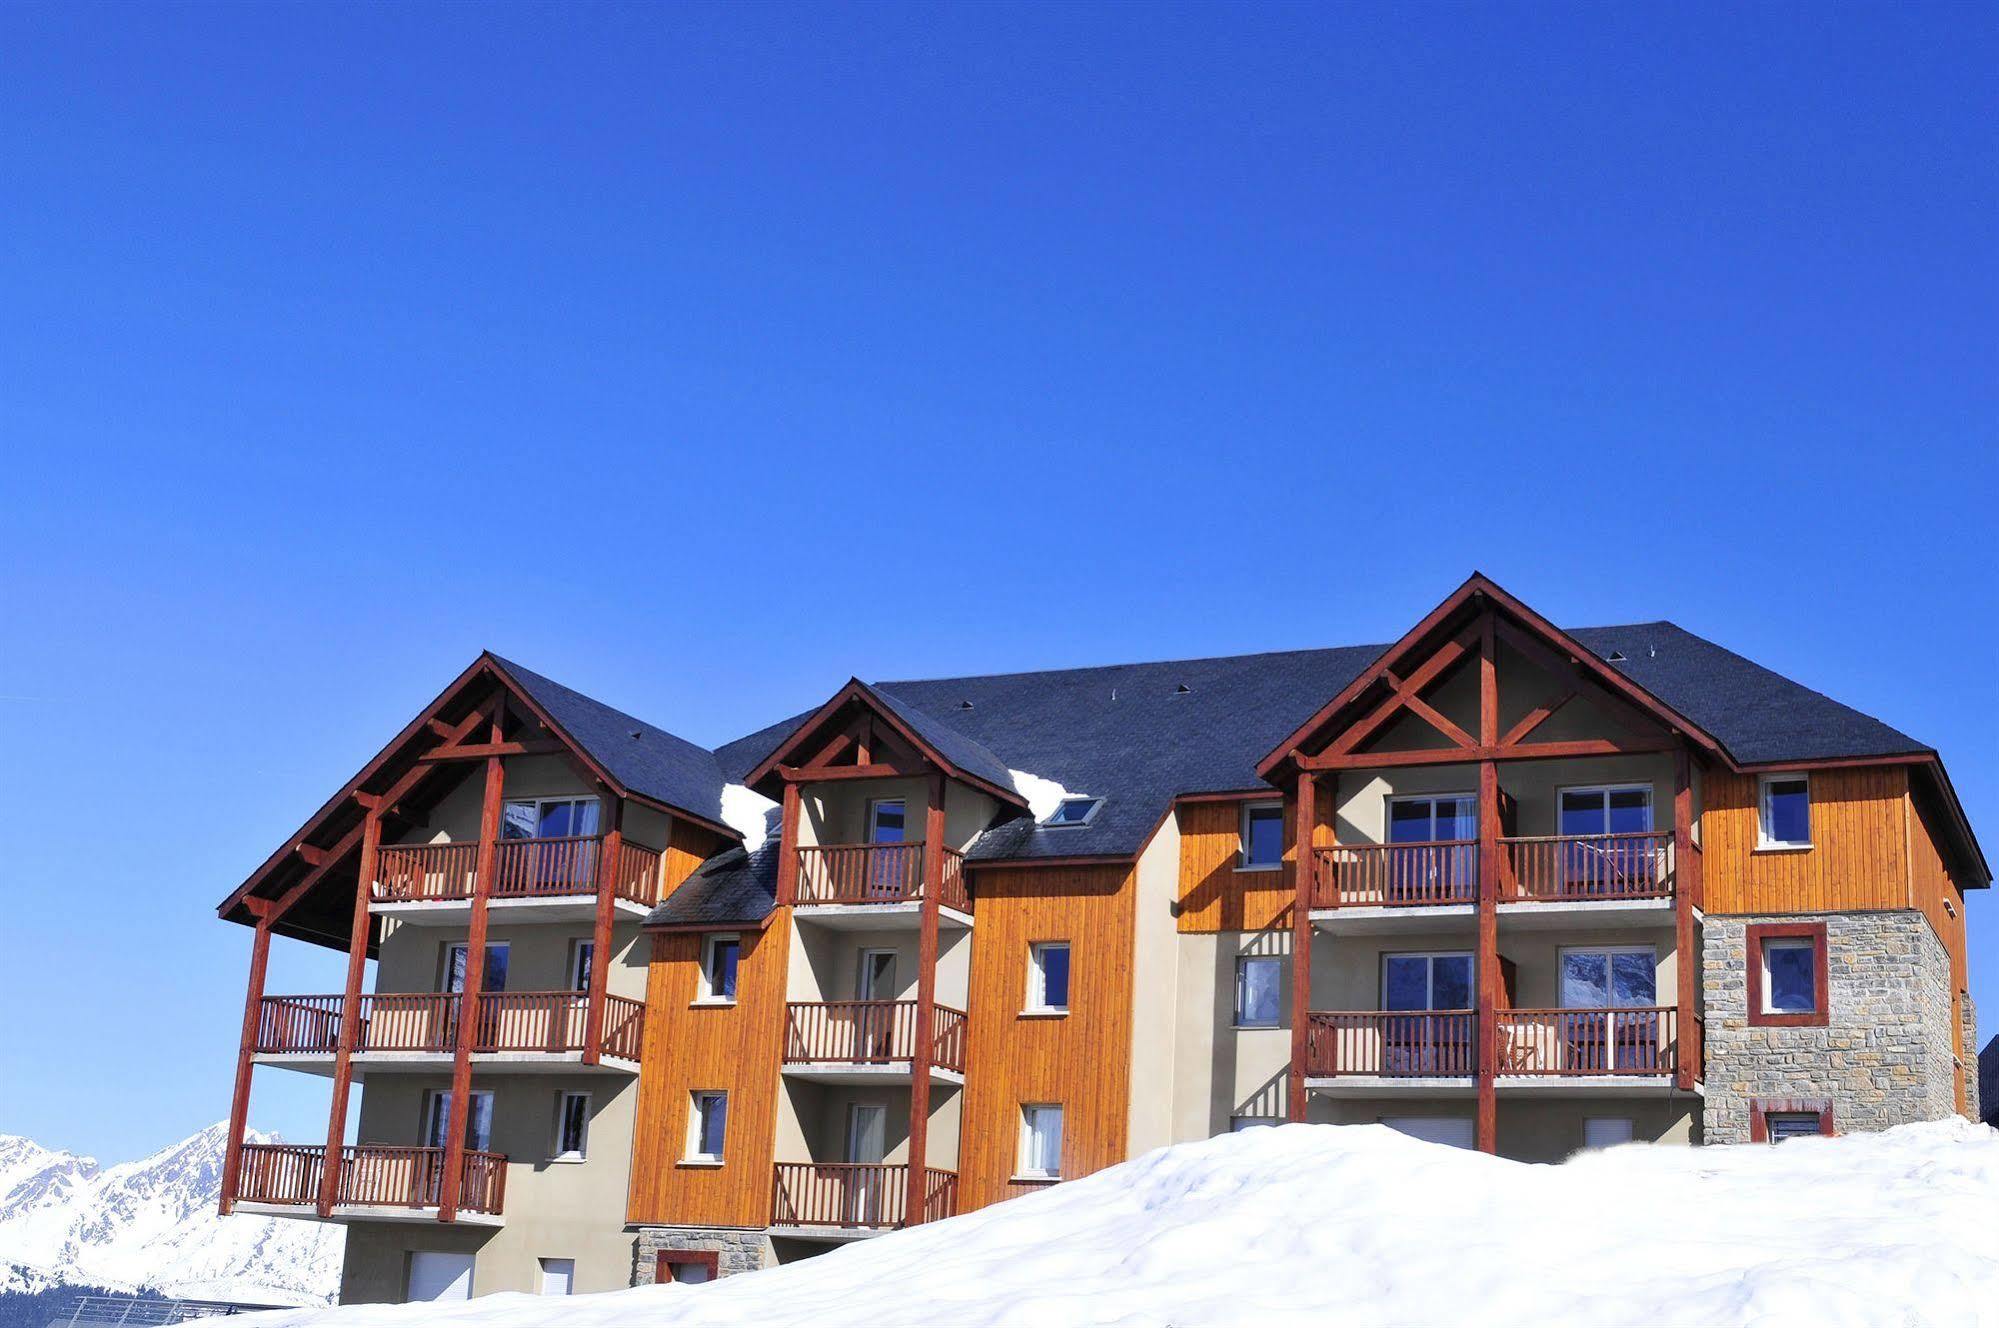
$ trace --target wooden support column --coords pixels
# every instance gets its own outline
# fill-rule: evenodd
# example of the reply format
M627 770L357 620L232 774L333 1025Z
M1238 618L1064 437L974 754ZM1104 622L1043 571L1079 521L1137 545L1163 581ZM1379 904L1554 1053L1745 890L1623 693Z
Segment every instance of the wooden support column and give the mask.
M601 842L597 873L597 894L588 983L582 1064L593 1065L600 1064L608 975L612 949L616 883L622 844L622 818L623 800L612 790L606 787L606 832Z
M1477 950L1475 961L1477 1004L1477 1064L1475 1144L1480 1151L1496 1153L1497 1006L1500 993L1500 968L1497 943L1500 817L1497 763L1489 759L1479 762L1478 813L1478 861ZM1497 746L1498 708L1493 614L1488 609L1480 626L1480 744L1487 749Z
M1291 1054L1287 1088L1287 1120L1300 1123L1306 1119L1309 1024L1313 931L1310 914L1316 875L1316 856L1313 839L1316 816L1316 777L1311 771L1300 771L1294 803L1294 901L1292 917L1292 985L1290 1006Z
M923 891L919 916L919 953L908 1143L908 1187L905 1210L905 1225L922 1223L927 1205L927 1151L931 1090L930 1082L936 1032L936 971L938 962L940 901L946 831L945 808L946 783L943 774L934 772L929 776L922 862Z
M440 1188L439 1221L455 1222L461 1185L469 1111L471 1056L479 1024L485 971L488 912L501 827L504 769L502 757L487 758L478 849L463 982L458 999L456 1042L446 1129L444 1167ZM501 741L501 711L495 711L493 742Z
M798 868L798 833L800 814L800 792L797 784L786 777L781 793L782 805L780 836L780 856L777 873L776 904L785 908L795 904Z
M1697 949L1693 914L1695 894L1694 878L1698 873L1692 835L1693 817L1690 757L1684 744L1674 752L1674 830L1673 847L1675 943L1677 986L1675 1025L1677 1089L1691 1091L1702 1069L1690 1053L1701 1044L1694 1035L1696 1007Z
M363 824L349 955L334 1069L327 1142L317 1207L320 1218L329 1217L337 1198L352 1076L351 1058L358 1038L360 997L371 930L370 897L376 873L381 834L381 804L368 808Z
M237 1193L262 1000L264 992L273 908L271 901L249 897L244 905L256 920L245 1007L220 1190L219 1212L225 1217L233 1210Z

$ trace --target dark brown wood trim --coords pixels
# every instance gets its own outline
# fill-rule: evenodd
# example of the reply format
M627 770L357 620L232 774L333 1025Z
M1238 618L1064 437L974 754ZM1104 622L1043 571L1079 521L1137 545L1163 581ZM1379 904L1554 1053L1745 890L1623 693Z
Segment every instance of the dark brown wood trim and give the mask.
M1819 1133L1825 1137L1836 1134L1833 1105L1831 1099L1750 1099L1750 1143L1768 1143L1767 1117L1772 1114L1815 1113L1819 1118Z
M266 976L271 929L271 906L267 901L251 900L248 905L256 920L236 1074L232 1097L219 1197L219 1213L225 1217L233 1210L238 1185L254 1063L254 1051Z
M327 1146L316 1210L322 1219L329 1217L337 1195L340 1169L336 1161L344 1144L352 1076L351 1058L358 1039L360 994L372 929L369 904L381 834L381 812L378 808L369 810L364 817L360 865L357 874L354 912L331 1092Z
M1310 915L1317 861L1313 837L1317 816L1316 776L1308 770L1300 771L1292 801L1294 852L1294 894L1292 916L1292 986L1290 1006L1291 1054L1287 1078L1287 1119L1293 1123L1307 1120L1308 1094L1309 1021L1313 928Z
M910 1116L907 1145L907 1192L904 1210L906 1224L922 1223L927 1206L927 1152L931 1089L930 1076L936 1027L936 971L939 953L939 930L946 829L946 778L940 770L929 775L922 860L922 896L919 908L919 949L915 1015L916 1037L911 1064Z
M470 1101L471 1056L480 1021L489 921L489 908L498 844L502 829L505 764L498 756L487 759L482 802L479 847L476 861L471 912L468 929L464 978L459 997L457 1034L446 1126L444 1173L441 1181L438 1220L445 1223L455 1222L461 1188ZM505 717L496 712L492 726L496 741ZM593 967L603 962L603 957L593 955Z
M655 1263L655 1284L662 1284L681 1280L672 1274L671 1270L676 1267L688 1266L705 1268L710 1281L719 1277L719 1252L690 1250L662 1250L657 1252Z
M1821 921L1801 921L1788 923L1749 924L1746 929L1747 1023L1752 1026L1824 1027L1829 1024L1827 924ZM1769 939L1810 939L1814 944L1815 1010L1804 1013L1767 1012L1763 1007L1763 945Z

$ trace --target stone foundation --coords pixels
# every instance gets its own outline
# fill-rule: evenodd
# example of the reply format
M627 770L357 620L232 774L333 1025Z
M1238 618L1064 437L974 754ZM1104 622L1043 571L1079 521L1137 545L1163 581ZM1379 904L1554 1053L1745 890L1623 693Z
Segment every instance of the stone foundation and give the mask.
M1926 918L1913 911L1770 916L1709 916L1704 921L1702 978L1705 1022L1705 1142L1747 1142L1752 1098L1831 1099L1835 1129L1848 1133L1949 1116L1956 1110L1948 957ZM1828 1023L1822 1027L1750 1026L1746 1018L1750 973L1745 930L1750 923L1823 921L1827 925Z
M1964 1076L1966 1097L1965 1116L1972 1121L1980 1121L1982 1109L1977 1014L1971 994L1967 990L1961 997L1961 1028L1959 1046Z
M775 1263L769 1239L762 1229L674 1227L641 1227L637 1233L631 1285L649 1285L655 1281L658 1254L663 1251L715 1252L718 1256L718 1277L759 1270Z

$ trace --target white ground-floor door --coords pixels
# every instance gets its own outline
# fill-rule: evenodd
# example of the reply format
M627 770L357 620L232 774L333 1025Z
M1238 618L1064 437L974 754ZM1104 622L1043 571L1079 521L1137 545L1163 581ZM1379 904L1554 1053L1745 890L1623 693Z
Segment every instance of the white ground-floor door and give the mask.
M470 1299L474 1256L470 1253L417 1251L411 1254L409 1274L408 1300L413 1303L425 1302L462 1301Z
M1422 1140L1467 1149L1474 1148L1474 1123L1470 1118L1447 1117L1384 1117L1380 1122L1400 1132Z

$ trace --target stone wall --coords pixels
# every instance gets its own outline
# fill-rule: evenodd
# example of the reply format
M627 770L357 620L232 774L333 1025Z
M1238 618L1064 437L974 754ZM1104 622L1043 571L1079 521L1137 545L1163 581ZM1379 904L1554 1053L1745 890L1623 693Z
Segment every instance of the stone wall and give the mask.
M775 1262L768 1238L762 1229L663 1227L643 1227L638 1230L632 1285L649 1285L655 1281L658 1253L662 1251L687 1251L714 1252L718 1254L718 1277L759 1270Z
M1925 917L1912 911L1770 916L1709 916L1704 921L1702 978L1706 1048L1704 1141L1711 1143L1747 1142L1752 1098L1830 1098L1837 1131L1878 1130L1906 1122L1944 1118L1956 1112L1948 957ZM1746 1018L1750 973L1745 930L1750 923L1823 921L1827 926L1829 1024L1821 1027L1750 1026Z
M1965 1116L1972 1121L1981 1120L1982 1102L1981 1066L1978 1056L1979 1044L1977 1040L1978 1027L1975 1003L1967 990L1961 997L1961 1033L1959 1047L1964 1069L1966 1096Z

